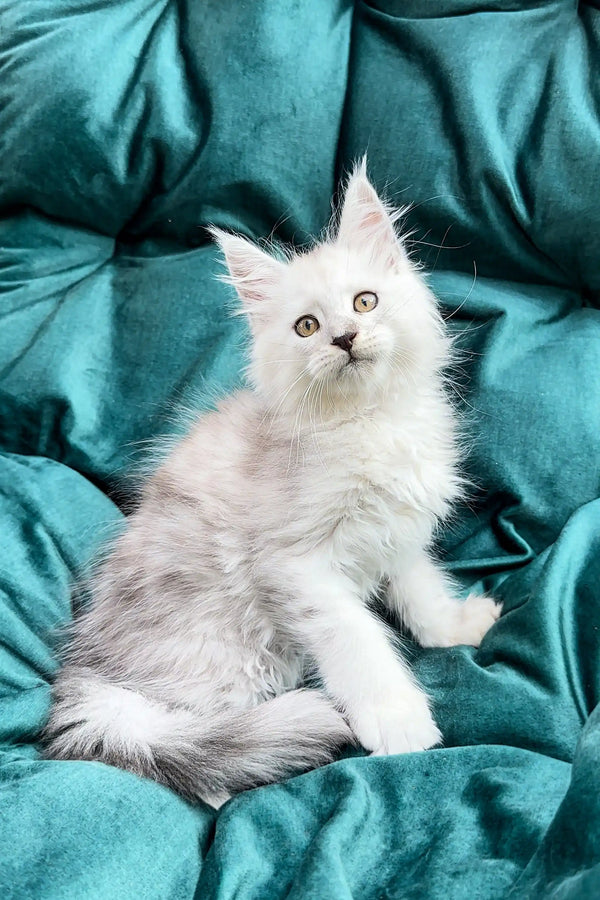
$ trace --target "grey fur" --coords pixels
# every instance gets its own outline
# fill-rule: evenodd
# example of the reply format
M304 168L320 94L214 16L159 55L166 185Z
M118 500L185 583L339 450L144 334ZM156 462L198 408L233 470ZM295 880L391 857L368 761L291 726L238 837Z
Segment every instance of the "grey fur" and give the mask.
M172 714L172 730L156 737L151 746L144 742L122 744L109 729L90 738L82 689L82 681L89 685L96 678L90 670L65 668L55 686L51 717L42 735L46 758L100 761L164 784L192 802L203 801L217 805L228 795L265 784L331 761L339 747L355 741L353 735L345 721L323 694L309 690L293 690L248 710L222 710L202 715L194 711L165 706L166 715ZM186 731L181 730L181 713L189 714Z

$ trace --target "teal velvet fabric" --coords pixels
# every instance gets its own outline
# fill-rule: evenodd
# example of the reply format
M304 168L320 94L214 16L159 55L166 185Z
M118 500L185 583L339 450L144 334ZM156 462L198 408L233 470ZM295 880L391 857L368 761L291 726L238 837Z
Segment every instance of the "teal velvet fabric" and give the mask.
M241 900L281 898L596 900L600 895L600 87L600 4L571 0L256 0L127 0L0 0L0 835L0 897L59 900L118 897ZM124 515L145 441L173 430L174 410L208 406L242 380L244 324L231 315L231 294L215 277L221 267L202 227L209 223L301 243L324 226L340 175L366 150L374 180L399 204L414 203L406 223L461 349L453 390L472 442L466 469L474 483L473 496L440 538L440 553L465 586L489 589L504 602L504 615L478 649L424 650L406 641L406 653L432 696L446 745L426 753L371 759L356 753L323 769L233 798L219 813L189 805L160 785L97 763L42 761L35 741L47 714L57 630L72 617L69 586Z

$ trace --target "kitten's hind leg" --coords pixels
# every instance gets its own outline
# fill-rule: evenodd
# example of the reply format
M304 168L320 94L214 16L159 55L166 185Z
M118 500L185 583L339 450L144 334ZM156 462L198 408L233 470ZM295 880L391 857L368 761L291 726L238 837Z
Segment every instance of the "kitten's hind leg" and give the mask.
M473 594L463 601L456 597L453 583L426 554L422 553L410 560L404 559L404 565L390 577L387 595L387 605L409 629L423 647L444 647L462 644L478 646L486 633L500 615L502 606L489 597Z

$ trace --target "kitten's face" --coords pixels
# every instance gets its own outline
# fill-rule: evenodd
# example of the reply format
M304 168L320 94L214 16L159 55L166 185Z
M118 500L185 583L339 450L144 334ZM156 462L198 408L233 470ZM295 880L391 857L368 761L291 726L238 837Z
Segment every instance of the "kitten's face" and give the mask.
M373 404L393 390L410 388L411 383L438 368L445 354L446 345L436 307L430 292L408 259L394 231L393 219L368 181L361 168L349 180L335 238L285 262L275 260L241 238L216 232L225 253L232 280L249 314L253 335L250 375L257 389L265 395L272 408L291 413L303 404L320 418L326 408L358 409Z
M294 258L281 274L279 297L253 326L254 336L252 375L261 387L281 393L298 380L291 392L296 398L310 388L328 398L355 398L356 404L372 402L394 381L410 379L427 354L427 338L432 326L427 292L407 261L394 270L338 244L320 246L306 255Z

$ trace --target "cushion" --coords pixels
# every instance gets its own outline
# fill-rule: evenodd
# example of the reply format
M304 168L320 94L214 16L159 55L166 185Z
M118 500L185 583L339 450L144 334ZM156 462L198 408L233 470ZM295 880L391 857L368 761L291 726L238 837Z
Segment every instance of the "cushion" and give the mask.
M600 54L600 3L565 0L302 0L205 1L3 0L0 34L0 749L1 895L13 898L193 898L439 898L595 900L600 889L600 378ZM204 229L210 224L301 244L327 224L331 195L352 162L366 152L377 187L397 204L413 203L405 223L414 256L423 264L457 342L451 389L467 433L470 498L439 538L439 552L465 589L488 590L504 602L504 614L478 648L423 649L406 641L410 662L431 694L445 744L425 753L371 759L358 752L317 771L235 797L218 812L190 805L162 786L100 763L42 761L36 739L45 721L60 629L72 618L69 584L83 574L99 545L123 522L148 441L178 429L178 409L205 409L243 380L245 328L232 312L231 290L215 279L222 267Z

